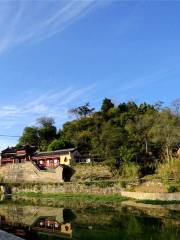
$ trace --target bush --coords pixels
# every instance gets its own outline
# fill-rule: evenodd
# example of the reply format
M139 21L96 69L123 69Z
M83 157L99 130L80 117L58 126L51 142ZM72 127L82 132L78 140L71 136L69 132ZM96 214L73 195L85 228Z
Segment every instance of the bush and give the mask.
M167 179L171 178L176 179L180 179L180 159L174 159L169 162L163 163L158 166L157 172L159 176L163 179Z
M175 186L168 186L167 189L169 193L177 192L178 190L179 189Z
M122 166L121 171L121 175L123 178L130 179L134 179L139 178L139 172L140 168L137 164L133 163L124 163Z
M113 175L113 176L117 175L118 170L115 164L115 159L113 158L109 158L111 159L108 159L102 162L103 167L104 166L108 166L110 170L110 171Z
M180 159L174 159L169 162L163 163L158 166L157 171L158 175L161 177L162 181L166 187L168 192L175 192L180 191Z
M0 182L2 183L4 180L4 178L1 174L0 176Z
M120 181L120 186L125 189L127 186L127 185L126 181Z

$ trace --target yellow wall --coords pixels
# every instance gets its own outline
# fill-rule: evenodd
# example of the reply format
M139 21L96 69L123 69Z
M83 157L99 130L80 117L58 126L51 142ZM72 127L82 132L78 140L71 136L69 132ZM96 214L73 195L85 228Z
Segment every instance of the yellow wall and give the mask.
M70 153L68 154L66 154L60 155L60 164L69 165L71 164L71 157Z
M71 236L72 234L71 224L69 223L65 223L67 224L62 224L61 227L61 233L66 234Z

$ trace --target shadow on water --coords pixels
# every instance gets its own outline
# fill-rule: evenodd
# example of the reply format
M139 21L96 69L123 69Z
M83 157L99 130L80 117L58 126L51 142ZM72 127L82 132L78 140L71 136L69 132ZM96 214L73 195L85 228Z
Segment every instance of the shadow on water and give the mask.
M0 228L3 230L28 240L42 240L79 239L88 240L92 239L105 240L152 240L180 240L180 226L179 211L166 210L162 215L162 209L160 213L153 210L145 211L142 209L133 208L125 206L115 208L95 207L97 208L84 207L71 204L71 209L66 206L56 207L52 206L52 201L49 205L31 204L26 201L16 201L9 197L1 199L0 208Z

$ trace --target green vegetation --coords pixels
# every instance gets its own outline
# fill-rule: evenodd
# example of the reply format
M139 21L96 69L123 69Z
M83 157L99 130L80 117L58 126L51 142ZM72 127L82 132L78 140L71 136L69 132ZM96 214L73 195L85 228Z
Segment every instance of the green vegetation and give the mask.
M176 204L180 204L180 201L173 201L175 200L170 201L166 201L156 200L136 200L137 203L151 204L154 205L163 205Z
M40 151L49 150L55 150L70 147L77 147L82 154L87 158L91 158L93 164L94 162L104 164L110 166L112 174L119 178L133 178L142 177L150 174L154 174L158 171L162 178L176 177L173 172L173 165L176 161L177 172L180 172L180 159L174 160L180 143L180 100L175 100L171 108L164 108L161 101L153 105L145 103L137 104L132 101L115 105L110 99L104 98L100 111L95 111L88 103L82 106L74 108L69 111L74 117L73 121L66 122L61 129L57 130L54 124L54 119L45 117L38 119L38 125L33 127L26 127L18 144L30 144L36 146Z
M157 172L158 174L161 178L163 182L166 187L168 192L175 192L180 191L180 160L178 159L173 159L169 162L159 164L158 169L157 167Z
M157 173L163 178L175 178L180 180L180 160L178 159L173 159L169 162L164 163L159 164L159 165L157 169Z
M136 179L139 177L139 167L136 163L132 163L130 162L128 163L124 163L122 166L121 170L121 174L122 178L129 179L127 180Z
M99 203L97 202L102 203L120 202L126 200L128 199L122 196L118 194L112 195L104 195L86 194L81 193L83 194L78 193L74 194L65 193L51 194L46 194L30 192L26 193L22 192L23 193L18 193L17 196L25 196L31 198L52 199L50 198L55 199L61 201L65 200L66 201L84 201L88 203L92 203L94 202Z

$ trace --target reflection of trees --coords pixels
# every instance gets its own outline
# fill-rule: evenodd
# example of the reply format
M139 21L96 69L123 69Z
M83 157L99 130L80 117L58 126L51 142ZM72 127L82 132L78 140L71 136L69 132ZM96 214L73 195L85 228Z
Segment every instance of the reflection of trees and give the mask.
M76 217L76 216L72 210L70 209L64 209L63 212L63 216L64 222L72 222Z
M53 239L61 239L61 234L69 232L71 237L71 221L73 228L73 239L81 239L86 240L90 239L97 240L138 240L151 240L149 239L158 240L175 240L179 239L178 225L175 225L172 221L177 221L177 224L179 223L177 218L172 213L167 215L158 215L159 219L153 212L154 217L150 216L152 213L144 210L131 207L123 207L116 210L113 208L82 208L84 207L74 208L73 211L69 208L64 209L60 208L36 206L24 206L12 204L10 205L1 204L0 208L1 222L6 228L8 225L15 228L12 230L23 229L27 232L30 226L32 232L27 233L33 233L33 231L37 233L45 233L44 238L35 237L30 239L46 239L50 240L49 233L54 234ZM56 233L58 237L54 237Z
M112 224L119 227L123 231L123 235L128 237L123 239L140 239L144 240L145 239L162 240L166 239L171 240L175 240L179 239L180 235L180 231L179 227L180 221L176 221L176 224L172 223L173 219L166 219L166 217L149 217L151 216L144 213L144 212L138 209L136 209L122 208L121 211L116 212L112 220ZM176 217L172 215L171 218L176 218Z
M27 237L32 234L39 233L43 232L43 233L48 235L51 234L59 236L65 236L70 238L72 235L71 220L75 219L76 217L70 209L56 208L45 207L35 206L22 206L19 204L10 204L12 205L6 204L1 204L0 209L0 228L12 233L18 235L18 232L23 232L23 235ZM34 238L37 239L39 238Z
M139 220L138 216L133 214L129 211L126 209L122 209L121 211L116 213L113 218L112 220L112 224L117 227L118 227L123 230L124 235L136 237L134 236L140 236L140 233L141 235L143 231L141 222L139 222Z

